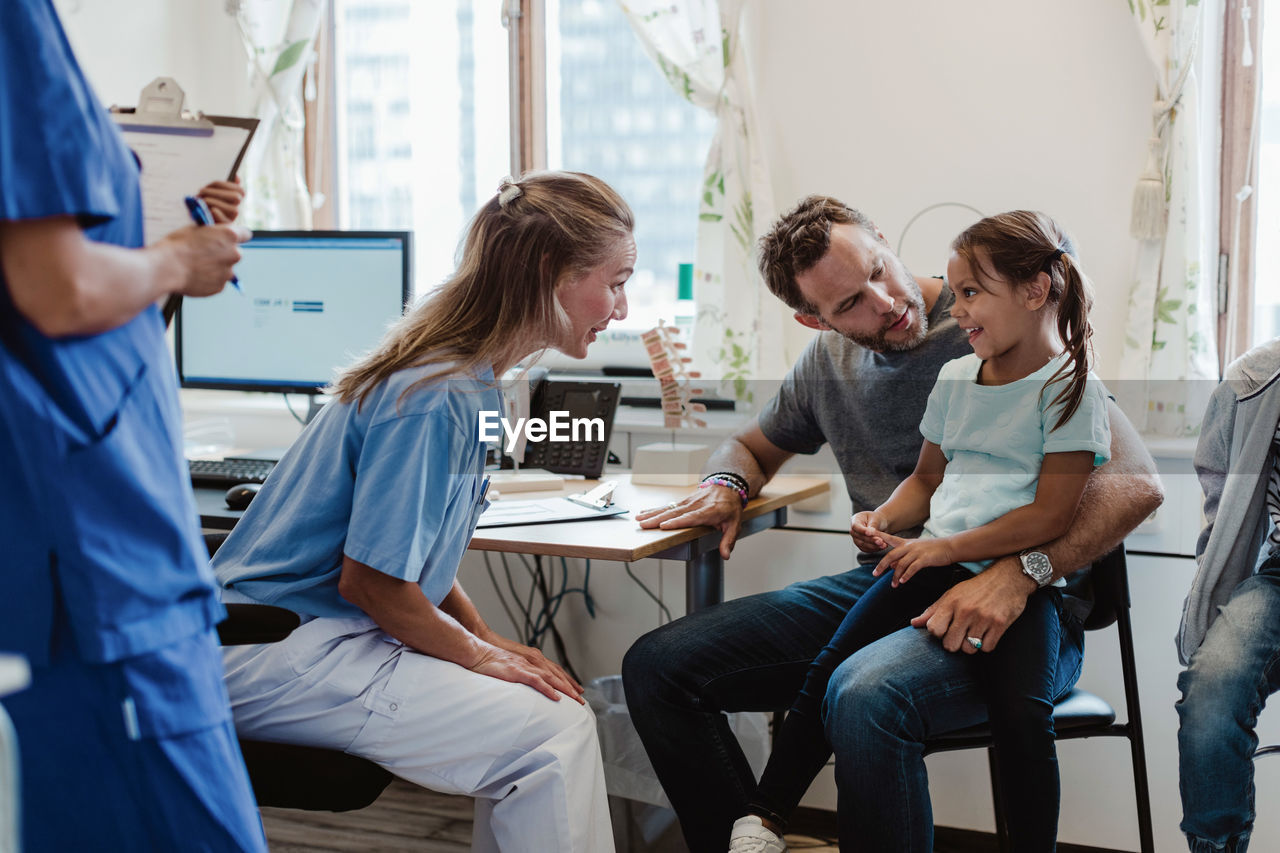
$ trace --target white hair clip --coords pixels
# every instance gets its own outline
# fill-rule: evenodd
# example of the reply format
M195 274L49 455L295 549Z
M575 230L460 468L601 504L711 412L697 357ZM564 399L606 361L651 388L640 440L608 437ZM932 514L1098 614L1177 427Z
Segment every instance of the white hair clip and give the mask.
M504 208L513 200L522 195L522 189L511 177L503 178L499 188L498 199L500 207Z

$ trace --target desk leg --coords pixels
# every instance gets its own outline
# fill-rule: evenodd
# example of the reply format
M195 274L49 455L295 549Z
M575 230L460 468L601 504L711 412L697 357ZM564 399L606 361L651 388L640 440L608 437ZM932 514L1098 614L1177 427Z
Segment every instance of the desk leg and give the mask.
M722 601L724 596L724 565L717 546L705 550L689 561L686 572L686 613L691 613Z

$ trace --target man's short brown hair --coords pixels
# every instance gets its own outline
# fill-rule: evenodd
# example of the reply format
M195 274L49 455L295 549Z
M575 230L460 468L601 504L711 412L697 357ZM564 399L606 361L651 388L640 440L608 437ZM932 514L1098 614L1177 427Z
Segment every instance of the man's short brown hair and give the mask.
M824 257L829 248L831 227L835 224L851 224L860 226L876 235L875 224L862 213L829 196L810 195L778 220L768 234L760 239L758 249L758 263L760 271L770 291L794 311L818 316L819 310L802 295L795 278L812 268Z

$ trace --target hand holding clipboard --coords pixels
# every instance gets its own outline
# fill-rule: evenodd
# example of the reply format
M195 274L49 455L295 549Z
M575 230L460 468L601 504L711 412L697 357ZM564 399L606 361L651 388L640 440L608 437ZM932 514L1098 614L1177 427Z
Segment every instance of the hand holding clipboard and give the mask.
M183 113L182 106L185 96L180 86L170 78L158 78L142 90L137 108L112 107L112 113L128 145L140 161L144 216L144 241L151 244L190 221L183 199L210 185L233 180L258 124L258 119Z
M218 223L219 207L227 221L231 221L224 211L238 207L242 191L233 181L258 123L258 119L183 113L184 92L174 79L161 77L142 90L137 108L113 107L111 111L126 141L140 162L144 217L144 241L149 245L189 223L191 214L184 200L198 190L212 203L211 220ZM162 309L166 325L178 310L182 297L176 294L167 299Z

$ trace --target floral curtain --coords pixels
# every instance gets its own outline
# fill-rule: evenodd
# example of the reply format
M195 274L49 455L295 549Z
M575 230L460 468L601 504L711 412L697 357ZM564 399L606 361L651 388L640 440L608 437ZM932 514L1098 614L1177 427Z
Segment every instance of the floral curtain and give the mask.
M754 264L755 244L762 231L770 226L776 214L755 113L755 95L742 43L744 0L618 0L648 54L655 60L673 88L691 103L716 115L717 127L705 165L697 231L695 290L698 305L694 335L694 366L706 377L721 380L723 391L743 400L751 401L751 379L781 377L791 362L783 348L783 324L791 318L766 288Z
M276 229L310 229L312 221L312 205L304 174L304 117L301 80L313 56L313 47L325 5L323 0L228 0L228 12L235 16L248 57L255 102L254 115L261 121L239 172L247 192L242 215L249 227Z
M1134 234L1137 246L1117 395L1140 431L1180 437L1197 434L1204 405L1217 377L1215 346L1216 306L1215 302L1214 203L1202 197L1201 181L1212 146L1202 145L1195 70L1201 14L1200 0L1129 0L1129 6L1153 69L1156 89L1149 161L1135 193ZM1142 212L1142 195L1155 192L1154 214Z

